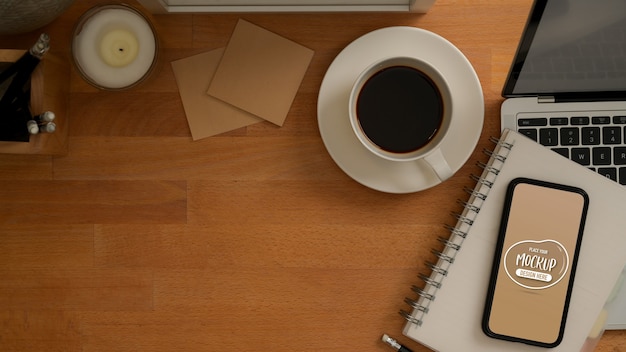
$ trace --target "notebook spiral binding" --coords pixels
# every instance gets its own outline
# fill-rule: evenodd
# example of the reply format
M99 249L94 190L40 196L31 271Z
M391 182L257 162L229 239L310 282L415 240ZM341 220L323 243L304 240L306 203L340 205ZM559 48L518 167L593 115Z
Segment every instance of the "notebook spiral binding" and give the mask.
M463 242L467 235L469 229L473 224L478 213L502 167L513 145L493 137L489 140L495 144L494 150L482 150L490 158L487 163L478 162L477 165L483 170L480 176L470 175L471 179L477 183L473 189L463 188L469 195L468 201L458 200L464 210L460 213L451 213L452 217L457 220L455 226L444 224L444 228L450 233L449 238L438 237L438 241L444 245L442 250L431 249L431 251L438 259L436 263L425 261L426 266L432 271L427 275L419 272L418 276L424 284L423 288L414 284L410 289L417 295L416 299L406 297L404 301L412 310L400 310L400 315L410 323L421 327L424 317L428 313L430 305L436 298L437 290L442 286L458 252L462 249Z

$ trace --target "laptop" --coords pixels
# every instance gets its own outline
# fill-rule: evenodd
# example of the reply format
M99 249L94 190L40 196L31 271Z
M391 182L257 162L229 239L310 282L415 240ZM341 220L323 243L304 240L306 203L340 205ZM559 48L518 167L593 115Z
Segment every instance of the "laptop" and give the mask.
M626 0L536 0L533 5L502 93L505 99L501 107L501 127L518 131L548 148L615 181L626 187ZM626 329L626 284L609 306L607 329Z

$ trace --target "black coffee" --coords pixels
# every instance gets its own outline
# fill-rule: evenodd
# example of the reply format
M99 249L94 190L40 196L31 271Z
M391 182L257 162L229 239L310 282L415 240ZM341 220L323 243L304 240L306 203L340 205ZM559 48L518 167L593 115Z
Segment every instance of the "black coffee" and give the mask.
M433 139L440 128L443 120L443 101L440 91L431 79L419 70L405 66L392 66L378 72L368 79L362 88L357 101L356 111L359 122L364 133L372 142L384 150L395 153L406 153L420 149Z

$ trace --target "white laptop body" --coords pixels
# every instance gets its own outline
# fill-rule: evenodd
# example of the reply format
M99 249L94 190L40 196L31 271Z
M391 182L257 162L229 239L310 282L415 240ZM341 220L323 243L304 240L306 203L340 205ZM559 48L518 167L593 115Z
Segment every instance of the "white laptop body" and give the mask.
M547 147L589 168L615 180L626 187L626 0L535 0L523 33L502 94L506 98L501 107L501 127L520 131ZM607 329L626 329L626 286L617 293L614 303L610 301ZM624 199L624 212L626 217L626 199Z

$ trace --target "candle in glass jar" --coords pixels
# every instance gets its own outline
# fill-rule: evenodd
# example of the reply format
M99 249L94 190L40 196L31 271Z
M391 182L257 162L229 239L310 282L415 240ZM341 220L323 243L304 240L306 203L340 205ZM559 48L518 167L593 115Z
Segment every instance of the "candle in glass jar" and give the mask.
M149 73L156 60L157 40L151 25L143 15L129 6L123 5L105 5L88 11L79 22L75 31L72 46L73 55L76 65L85 79L99 88L110 89L121 89L131 87L145 78Z

